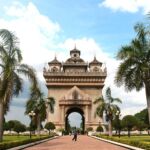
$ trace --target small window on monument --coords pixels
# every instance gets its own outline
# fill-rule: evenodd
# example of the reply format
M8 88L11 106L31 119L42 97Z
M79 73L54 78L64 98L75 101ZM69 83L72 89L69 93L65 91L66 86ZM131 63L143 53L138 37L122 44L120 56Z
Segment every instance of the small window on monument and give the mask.
M95 72L99 72L99 69L96 67L94 67L93 71Z
M78 95L77 91L75 91L72 93L73 99L78 99Z
M55 67L53 67L52 70L52 72L58 72L58 69Z
M75 57L78 55L74 54L74 58Z

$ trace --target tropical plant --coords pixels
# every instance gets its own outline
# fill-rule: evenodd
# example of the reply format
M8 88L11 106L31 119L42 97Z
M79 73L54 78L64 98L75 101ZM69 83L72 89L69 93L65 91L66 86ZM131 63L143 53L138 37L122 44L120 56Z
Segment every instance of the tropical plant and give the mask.
M55 127L54 123L50 122L48 122L45 124L45 128L49 131L49 136L50 134L50 130L54 130L55 128Z
M2 141L3 137L3 122L4 114L8 111L10 102L11 101L13 96L18 96L19 94L22 90L23 85L22 87L23 80L20 76L20 75L24 75L28 77L31 81L33 88L36 84L36 78L35 73L32 67L29 66L21 63L22 59L21 49L20 51L19 46L18 38L11 32L5 29L1 29L0 32L0 141Z
M45 120L46 118L47 111L46 113L47 106L51 113L55 112L54 111L54 109L55 101L53 97L50 97L46 99L45 97L44 99L44 94L43 94L38 86L35 88L31 88L31 91L30 98L27 102L26 105L26 109L25 114L27 114L27 115L32 111L34 111L35 115L34 118L31 118L31 122L35 122L33 123L38 125L37 126L38 134L40 134L41 126L41 122Z
M131 41L131 43L125 46L122 46L120 50L117 55L117 58L122 61L121 62L119 66L116 74L115 81L116 85L120 87L120 86L124 85L126 90L129 91L133 90L134 88L136 91L140 91L144 86L146 94L148 111L149 117L149 125L150 123L150 33L147 27L142 24L136 24L134 28L137 34L135 38Z
M115 102L120 103L121 103L121 100L118 98L113 98L111 95L111 89L108 87L106 90L106 94L105 94L106 99L105 100L103 96L98 98L94 101L94 104L98 104L97 108L96 106L95 116L96 118L96 115L102 118L104 113L106 114L106 121L108 121L109 125L109 136L112 136L112 122L113 118L116 114L117 110L118 111L120 112L120 108L115 104Z
M124 128L127 128L128 132L128 137L130 137L130 132L132 129L132 128L137 126L138 122L138 120L136 119L137 118L131 115L126 115L128 116L124 116L122 120L122 124Z

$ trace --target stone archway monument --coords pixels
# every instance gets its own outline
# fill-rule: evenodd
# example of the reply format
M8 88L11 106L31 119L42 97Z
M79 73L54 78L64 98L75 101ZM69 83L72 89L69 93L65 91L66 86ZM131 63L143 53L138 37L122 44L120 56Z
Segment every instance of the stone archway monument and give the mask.
M80 51L75 48L74 49L70 51L70 58L69 58L63 63L59 62L56 57L52 61L48 63L49 67L48 68L44 68L43 75L45 79L47 88L48 88L48 97L54 97L56 102L54 110L54 114L51 114L47 108L47 122L53 122L58 130L58 128L66 128L66 123L67 119L66 119L71 112L77 112L81 114L83 119L84 127L85 129L89 127L93 127L95 129L99 124L103 125L103 121L101 118L95 117L95 113L96 105L93 104L94 100L98 97L102 95L102 90L107 73L106 72L106 68L102 68L102 63L98 61L95 56L93 61L89 63L87 63L82 59L80 57Z

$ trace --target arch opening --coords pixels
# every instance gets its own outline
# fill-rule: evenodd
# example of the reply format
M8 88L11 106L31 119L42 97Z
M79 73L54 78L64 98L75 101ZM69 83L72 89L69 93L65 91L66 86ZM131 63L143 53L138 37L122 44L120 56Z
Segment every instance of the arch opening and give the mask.
M76 127L81 134L84 134L85 128L85 119L83 110L77 107L72 107L74 108L69 109L66 114L65 121L65 130L68 134L73 131L75 127Z

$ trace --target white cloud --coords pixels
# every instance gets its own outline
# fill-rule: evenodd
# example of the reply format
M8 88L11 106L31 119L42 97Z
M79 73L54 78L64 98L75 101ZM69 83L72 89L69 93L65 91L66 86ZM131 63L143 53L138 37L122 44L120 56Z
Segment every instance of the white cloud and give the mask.
M147 14L149 11L150 13L150 1L148 0L104 0L103 2L99 4L100 8L102 6L112 9L114 11L119 11L126 12L135 13L142 10L142 13Z
M60 31L60 27L59 24L52 21L47 17L41 14L34 4L30 2L27 6L23 6L23 5L17 2L15 2L10 6L5 7L5 14L12 19L7 20L5 19L0 19L0 28L6 28L16 33L16 34L20 41L20 47L22 51L24 60L24 62L33 65L43 63L53 56L54 56L54 52L53 48L55 44L54 45L54 41Z
M43 81L43 77L42 73L43 69L43 65L53 59L55 53L55 49L59 49L63 51L56 52L57 58L61 61L65 61L69 56L69 50L73 49L76 43L77 49L81 50L81 57L86 61L92 61L95 55L100 62L106 63L107 68L108 72L108 76L106 80L106 86L110 86L112 90L113 97L120 97L123 101L124 107L121 106L124 114L131 108L135 108L135 112L138 111L141 107L133 107L138 105L136 104L144 106L146 103L144 91L138 92L125 93L123 88L117 88L114 84L114 78L115 72L119 63L115 59L111 58L109 54L104 51L101 45L97 44L95 40L91 38L86 38L86 37L79 39L67 39L63 42L58 41L56 40L61 30L59 24L52 21L47 17L41 14L34 4L30 3L26 6L16 2L11 6L5 8L5 13L9 19L0 18L0 28L6 28L12 31L14 31L20 40L20 46L23 52L24 62L34 66L38 71L38 75L39 79ZM17 119L24 120L24 118L20 115L24 116L24 110L18 106L12 106L11 111L8 113L7 118L10 119L19 113L20 117ZM132 105L130 106L126 104ZM22 111L19 110L22 109ZM43 83L44 86L44 82Z

